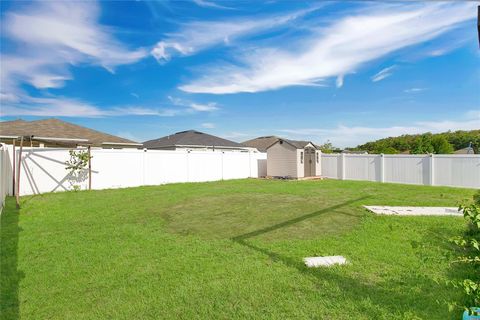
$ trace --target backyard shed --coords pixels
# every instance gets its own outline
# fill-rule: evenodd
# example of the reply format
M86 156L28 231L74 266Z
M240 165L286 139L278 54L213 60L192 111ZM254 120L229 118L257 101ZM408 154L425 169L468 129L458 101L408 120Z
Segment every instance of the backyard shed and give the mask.
M280 139L267 148L267 175L273 177L278 177L301 178L306 177L319 176L321 171L320 150L315 144L309 141L299 141L283 139Z

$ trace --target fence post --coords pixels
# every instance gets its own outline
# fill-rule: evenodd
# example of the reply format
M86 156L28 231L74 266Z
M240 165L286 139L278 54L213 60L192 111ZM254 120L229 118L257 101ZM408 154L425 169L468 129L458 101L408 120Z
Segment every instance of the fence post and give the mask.
M17 175L16 182L16 194L15 192L16 198L16 208L19 209L20 207L19 197L20 191L20 180L21 174L20 176L21 171L22 155L24 138L23 135L21 138L18 159Z
M186 168L187 178L187 182L191 182L188 180L190 180L189 173L189 158L190 150L187 150L186 157L186 165L187 163Z
M147 150L149 149L143 148L142 157L142 186L145 186L146 184L146 174Z
M226 152L222 151L221 152L221 180L224 180L224 153Z
M323 172L322 171L322 151L320 150L316 151L318 152L318 163L315 165L318 165L320 169L320 170L317 171L316 173L316 175L318 171L318 175L321 176L322 176Z
M345 180L346 175L345 172L346 171L345 164L345 153L341 153L341 180Z
M13 139L12 146L12 196L15 196L16 188L16 149L15 151L16 143L16 139Z
M88 152L88 190L91 190L92 180L92 175L91 158L91 147L90 144L87 148Z
M383 153L381 154L380 155L380 182L383 183L385 182L385 158Z
M252 154L251 150L248 151L249 157L249 178L252 178Z
M429 165L429 184L433 186L435 184L434 177L434 154L430 154Z

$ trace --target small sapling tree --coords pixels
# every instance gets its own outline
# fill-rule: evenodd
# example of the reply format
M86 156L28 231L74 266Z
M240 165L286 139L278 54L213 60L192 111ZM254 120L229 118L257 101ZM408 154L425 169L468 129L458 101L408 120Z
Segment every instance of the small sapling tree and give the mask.
M70 159L65 162L66 166L66 170L69 170L68 180L73 191L77 191L81 189L81 182L85 181L88 177L88 170L86 169L91 158L89 155L88 151L84 150L74 151L76 150L69 150Z

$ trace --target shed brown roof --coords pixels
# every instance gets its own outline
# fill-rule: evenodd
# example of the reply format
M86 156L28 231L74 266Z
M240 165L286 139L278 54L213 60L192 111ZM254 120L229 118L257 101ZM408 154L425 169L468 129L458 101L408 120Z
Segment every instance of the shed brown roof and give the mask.
M280 138L276 136L262 136L264 137L260 137L242 142L242 144L248 147L255 148L259 151L262 152L266 152L267 148L269 147L282 138Z
M116 136L105 133L53 118L45 119L33 121L27 121L20 119L12 121L8 121L0 122L0 136L34 136L48 138L87 139L89 143L95 146L101 146L108 143L129 145L136 144L136 142Z
M275 136L263 136L265 137L260 137L246 141L241 143L249 147L257 148L261 152L266 152L266 150L278 141L284 141L288 143L298 149L304 149L308 144L312 144L316 149L319 149L319 146L310 141L306 141L294 140L286 139Z
M310 141L297 140L283 139L279 139L282 140L297 148L298 149L303 149L309 144L313 145L316 149L320 149L319 146Z

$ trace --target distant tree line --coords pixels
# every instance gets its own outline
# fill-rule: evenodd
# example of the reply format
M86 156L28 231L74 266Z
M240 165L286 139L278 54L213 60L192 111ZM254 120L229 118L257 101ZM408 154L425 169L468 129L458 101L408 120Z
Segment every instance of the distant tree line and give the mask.
M348 150L363 150L369 153L374 153L395 154L399 153L424 154L430 153L439 154L450 154L457 150L465 148L471 144L476 154L479 154L480 142L480 130L472 130L470 131L463 131L447 132L435 134L429 133L414 135L404 135L397 137L390 137L363 144Z
M323 153L328 153L326 154L333 153L340 153L342 150L338 148L333 146L333 144L329 141L327 141L327 142L321 145L317 145L317 146L322 152Z

